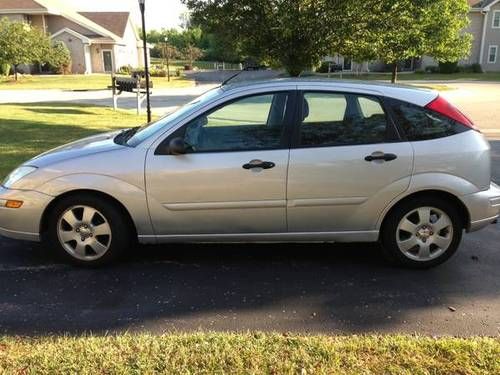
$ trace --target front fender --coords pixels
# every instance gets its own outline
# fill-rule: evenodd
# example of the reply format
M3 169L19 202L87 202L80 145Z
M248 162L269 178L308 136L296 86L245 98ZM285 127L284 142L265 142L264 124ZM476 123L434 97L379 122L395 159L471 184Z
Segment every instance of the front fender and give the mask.
M136 186L115 177L95 174L71 174L56 178L45 183L37 188L37 191L50 196L57 197L63 194L79 190L91 190L106 194L112 197L121 203L128 211L135 225L138 235L152 235L154 234L150 218L145 191Z

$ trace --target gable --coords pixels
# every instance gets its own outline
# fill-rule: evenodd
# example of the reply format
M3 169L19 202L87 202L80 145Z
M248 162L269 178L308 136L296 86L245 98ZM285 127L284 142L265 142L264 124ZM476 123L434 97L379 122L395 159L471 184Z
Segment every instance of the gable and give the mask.
M47 11L47 9L39 4L33 0L1 0L0 3L0 11L3 10L28 10Z
M484 8L492 5L497 2L499 1L497 0L468 0L469 5L473 8Z
M79 14L106 29L110 31L114 34L120 37L124 36L127 25L129 18L130 12L79 12Z

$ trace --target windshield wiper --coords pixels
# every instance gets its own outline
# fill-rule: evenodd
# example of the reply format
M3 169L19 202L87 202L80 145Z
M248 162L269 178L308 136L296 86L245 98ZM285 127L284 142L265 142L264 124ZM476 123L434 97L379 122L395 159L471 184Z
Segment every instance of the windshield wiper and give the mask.
M142 127L138 126L136 127L130 128L122 131L114 138L114 142L120 145L126 145L127 141L137 133L137 131Z

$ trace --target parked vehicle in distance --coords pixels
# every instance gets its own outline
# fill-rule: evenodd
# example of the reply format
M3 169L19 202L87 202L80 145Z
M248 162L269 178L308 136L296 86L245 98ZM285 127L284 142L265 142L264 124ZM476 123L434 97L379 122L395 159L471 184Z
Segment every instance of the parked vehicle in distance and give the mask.
M260 82L232 84L213 89L180 109L146 126L86 138L42 154L25 163L9 175L0 189L0 234L13 238L43 242L66 259L80 265L102 265L115 259L134 243L199 242L288 242L302 241L363 242L380 241L387 258L401 265L418 268L434 266L443 262L456 252L464 232L476 231L496 221L500 211L500 188L490 181L490 146L471 121L434 91L393 85L327 80L282 79Z

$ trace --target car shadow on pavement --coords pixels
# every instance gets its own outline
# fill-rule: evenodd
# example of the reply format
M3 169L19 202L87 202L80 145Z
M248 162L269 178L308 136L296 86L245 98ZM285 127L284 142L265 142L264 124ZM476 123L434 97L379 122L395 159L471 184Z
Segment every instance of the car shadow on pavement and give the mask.
M469 241L451 261L437 268L417 271L392 267L381 259L380 248L375 244L257 244L136 246L121 263L102 269L83 269L55 263L39 245L0 239L0 333L26 335L101 333L124 331L145 331L159 333L170 331L215 330L245 331L252 330L339 333L394 332L428 332L432 334L487 334L498 317L498 313L485 320L463 321L462 314L458 326L448 320L457 317L448 307L453 303L469 315L479 299L498 299L499 279L495 272L500 265L498 254L480 255L481 261L477 260L474 241ZM499 230L495 228L488 230L493 242L500 240Z

